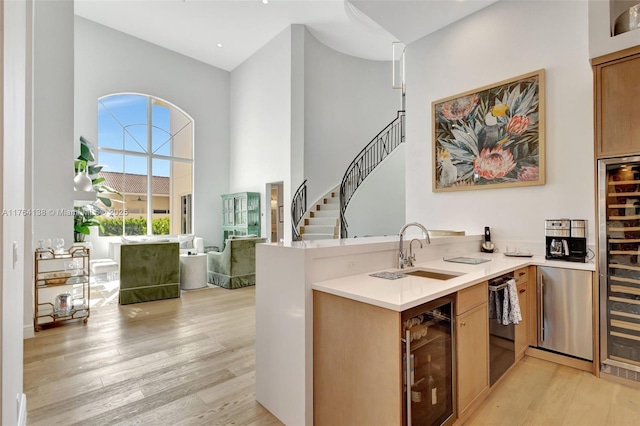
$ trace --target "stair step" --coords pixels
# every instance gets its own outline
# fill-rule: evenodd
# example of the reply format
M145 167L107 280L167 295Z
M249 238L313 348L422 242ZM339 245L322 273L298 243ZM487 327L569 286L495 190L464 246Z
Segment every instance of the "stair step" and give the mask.
M311 218L325 218L329 217L334 218L338 218L339 216L339 209L324 209L320 210L317 210L313 212L311 212L312 214Z
M335 225L309 225L300 227L300 234L308 234L306 233L315 234L329 234L333 235L335 232Z
M306 226L311 225L338 226L338 218L334 217L310 217L312 218L305 219L305 224Z
M301 234L301 239L306 241L311 240L329 239L333 239L337 238L334 235L330 234Z
M335 204L335 203L339 204L339 198L337 197L333 197L329 198L324 198L324 204Z
M325 210L339 211L340 206L339 203L329 203L325 204L320 204L316 205L316 211Z

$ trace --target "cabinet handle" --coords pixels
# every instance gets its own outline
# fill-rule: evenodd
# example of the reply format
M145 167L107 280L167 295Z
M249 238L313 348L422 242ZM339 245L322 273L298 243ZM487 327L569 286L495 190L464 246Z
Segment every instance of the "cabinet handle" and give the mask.
M466 326L466 322L461 322L460 325L462 326Z
M519 293L523 293L527 290L526 289L523 289L519 290Z
M526 274L524 272L520 272L519 275L519 276L523 276Z
M539 306L540 316L538 320L539 335L543 343L545 339L544 318L544 282L542 273L540 273L539 285L540 293L540 299Z

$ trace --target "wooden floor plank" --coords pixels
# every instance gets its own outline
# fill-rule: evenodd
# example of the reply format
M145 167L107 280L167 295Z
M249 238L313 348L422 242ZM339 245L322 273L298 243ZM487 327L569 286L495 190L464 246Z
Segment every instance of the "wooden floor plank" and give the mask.
M535 358L526 357L508 372L492 389L491 393L479 409L466 421L464 425L527 425L533 426L546 425L585 426L590 425L607 426L638 425L640 417L640 389L611 382L597 378L589 373Z
M123 306L108 304L92 310L89 324L71 323L38 332L35 337L24 341L24 387L28 402L28 425L169 425L243 425L270 426L283 424L255 400L255 286L233 290L213 288L183 293L181 298ZM640 418L640 389L596 378L591 374L526 356L496 384L484 403L467 421L467 425L637 425Z
M255 286L233 290L215 288L183 293L181 298L122 306L111 303L92 310L88 324L70 322L62 326L43 330L24 342L24 387L28 402L28 425L84 425L135 424L154 425L195 424L235 424L282 425L280 421L255 401ZM199 394L209 395L207 404Z

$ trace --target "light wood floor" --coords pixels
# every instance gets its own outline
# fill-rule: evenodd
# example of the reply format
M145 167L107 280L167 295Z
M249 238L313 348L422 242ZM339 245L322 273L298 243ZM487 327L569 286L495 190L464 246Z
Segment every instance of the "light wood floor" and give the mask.
M182 298L122 306L113 303L93 309L87 326L80 322L42 331L24 342L24 388L28 396L28 425L108 425L112 424L175 425L273 425L281 423L255 401L255 286L236 290L208 289L183 293ZM495 387L480 409L467 421L466 425L640 425L640 390L598 379L588 373L525 356Z
M526 357L519 362L496 384L491 393L481 406L464 425L535 425L606 426L640 425L640 389L611 382L603 379L599 379L589 373L530 357Z
M24 387L28 403L28 425L100 425L123 424L166 425L215 425L219 424L272 425L282 424L255 400L255 286L233 290L214 288L182 293L182 298L120 306L115 303L93 309L87 325L77 322L41 331L35 337L24 341Z

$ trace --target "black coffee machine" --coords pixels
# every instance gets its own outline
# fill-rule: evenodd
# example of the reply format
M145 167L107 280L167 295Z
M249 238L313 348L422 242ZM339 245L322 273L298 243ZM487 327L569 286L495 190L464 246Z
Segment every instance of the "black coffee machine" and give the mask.
M576 262L586 262L587 252L586 231L586 220L554 219L556 220L545 220L546 253L545 258L549 260L560 260Z

